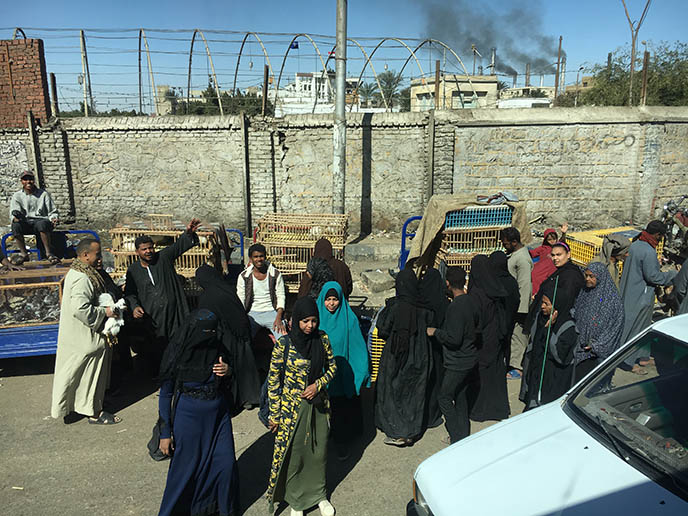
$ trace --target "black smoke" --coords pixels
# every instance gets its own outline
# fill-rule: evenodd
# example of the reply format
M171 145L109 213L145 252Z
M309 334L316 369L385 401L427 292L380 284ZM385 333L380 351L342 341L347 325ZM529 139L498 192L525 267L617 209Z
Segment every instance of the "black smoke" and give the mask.
M442 41L451 47L462 59L469 72L472 68L472 58L471 45L474 44L482 56L482 65L486 70L491 61L491 48L497 48L496 68L498 72L510 75L525 73L526 64L531 63L531 75L555 73L558 47L558 38L545 34L541 14L543 7L539 0L532 0L498 11L486 7L485 2L472 2L464 0L455 0L451 2L441 2L429 0L420 3L426 18L425 36ZM562 57L566 54L562 51Z

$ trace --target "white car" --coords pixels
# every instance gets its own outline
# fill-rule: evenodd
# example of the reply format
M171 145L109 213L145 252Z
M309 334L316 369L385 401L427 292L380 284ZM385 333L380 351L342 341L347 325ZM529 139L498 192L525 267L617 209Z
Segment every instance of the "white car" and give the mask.
M435 454L420 464L414 475L414 496L407 506L407 516L503 515L507 516L536 515L688 515L688 314L659 321L624 346L558 400L487 428ZM616 368L624 359L641 350L639 356L654 356L655 365L647 367L649 375L641 376Z

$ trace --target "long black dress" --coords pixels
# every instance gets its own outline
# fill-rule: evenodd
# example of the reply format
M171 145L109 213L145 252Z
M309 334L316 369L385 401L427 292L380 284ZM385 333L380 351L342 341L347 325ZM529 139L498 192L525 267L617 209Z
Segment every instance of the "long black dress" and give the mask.
M160 368L161 386L159 402L159 415L164 423L161 429L161 438L173 438L174 452L170 464L159 516L189 515L194 516L217 514L228 516L238 514L238 474L230 412L230 404L224 393L223 380L214 375L211 369L221 355L228 360L228 354L217 334L218 319L212 312L202 309L191 313L166 349ZM174 397L178 400L173 414L171 408Z
M494 273L487 256L478 254L471 262L471 268L468 295L474 304L476 322L476 333L478 349L478 363L477 374L469 388L468 395L471 419L475 421L500 420L508 418L510 412L506 382L506 372L504 340L508 330L508 323L505 308L506 291Z
M254 356L251 345L251 337L250 322L242 304L236 293L236 286L226 279L215 269L207 265L203 265L196 270L196 278L203 291L199 299L199 308L205 308L214 313L218 318L224 346L231 354L232 375L231 379L232 391L235 411L241 407L249 407L258 405L260 396L260 382Z
M564 394L572 385L574 369L574 351L577 340L577 333L571 312L573 304L568 296L567 288L559 291L559 280L553 282L547 281L542 284L539 291L539 298L546 296L554 302L553 309L558 311L556 321L548 328L549 316L543 315L540 307L531 327L530 339L524 360L524 378L520 398L525 404L527 410L555 400Z
M495 251L489 256L490 263L494 269L497 279L501 283L507 294L505 298L500 298L506 318L506 332L502 340L502 347L504 351L506 365L510 364L511 342L511 336L514 330L517 315L520 302L520 293L517 280L508 272L508 263L507 255L501 251Z
M433 312L419 306L418 280L410 266L400 272L396 281L396 297L388 300L377 321L378 335L387 342L383 349L376 386L375 425L390 438L412 440L418 439L425 431L427 427L426 407L428 400L428 383L433 367L433 354L426 330L433 318Z

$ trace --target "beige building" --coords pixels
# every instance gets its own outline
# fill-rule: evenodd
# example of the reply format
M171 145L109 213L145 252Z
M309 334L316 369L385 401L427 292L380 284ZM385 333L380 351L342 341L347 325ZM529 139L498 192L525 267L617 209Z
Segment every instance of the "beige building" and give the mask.
M577 86L576 84L566 86L565 91L567 93L575 93L577 90L579 93L590 90L594 85L595 78L592 76L583 76Z
M540 98L554 99L555 88L552 86L545 86L539 87L531 86L523 87L507 88L500 91L499 96L500 99L507 99L527 97ZM536 97L532 96L538 92L542 92Z
M480 76L474 76L451 74L447 74L440 77L439 90L440 94L437 109L465 109L491 107L496 107L498 96L498 79L496 75ZM411 79L411 111L426 111L435 108L435 81L434 77L427 79Z

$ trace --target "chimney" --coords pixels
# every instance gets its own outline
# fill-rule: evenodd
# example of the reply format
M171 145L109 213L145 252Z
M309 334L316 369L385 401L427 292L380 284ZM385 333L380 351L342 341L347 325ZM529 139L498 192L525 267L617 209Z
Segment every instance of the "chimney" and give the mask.
M530 85L530 63L527 63L526 65L525 78L525 87L529 87Z
M562 59L562 63L560 81L560 91L564 91L565 87L566 71L566 57L565 55Z
M541 74L540 81L540 88L544 87L544 74Z
M516 73L514 73L513 78L513 88L516 88L518 74Z
M483 74L483 67L484 66L480 65L478 67L478 75L482 76Z
M491 70L491 75L496 75L496 49L494 46L491 50L491 66L490 64Z

